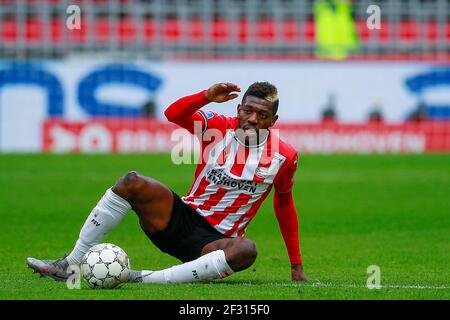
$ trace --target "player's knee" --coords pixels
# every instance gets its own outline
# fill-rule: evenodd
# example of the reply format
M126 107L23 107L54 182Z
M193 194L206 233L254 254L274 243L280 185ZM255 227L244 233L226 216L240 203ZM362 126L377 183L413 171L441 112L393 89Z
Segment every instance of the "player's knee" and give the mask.
M135 171L131 171L126 174L122 177L119 180L113 188L113 191L126 198L128 198L132 195L136 194L142 186L144 182L143 181L142 177Z
M139 180L139 176L138 172L134 171L130 171L124 175L122 179L124 184L129 185L131 185L135 183Z
M229 251L229 255L227 256L227 260L231 268L235 271L240 271L246 269L252 265L255 261L257 256L257 252L256 247L253 241L247 238L236 238L232 247Z
M242 253L245 258L245 262L246 261L248 265L247 267L250 267L255 261L257 256L257 252L256 247L253 241L249 239L245 238L241 238L243 239L245 243L242 250L244 252Z

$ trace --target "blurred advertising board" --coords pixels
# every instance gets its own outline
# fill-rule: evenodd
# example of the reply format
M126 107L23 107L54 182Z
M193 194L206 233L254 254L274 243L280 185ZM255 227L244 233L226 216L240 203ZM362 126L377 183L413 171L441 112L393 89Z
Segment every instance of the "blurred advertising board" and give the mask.
M407 62L400 63L376 62L225 62L221 61L195 62L172 61L160 62L143 61L129 62L104 61L96 59L71 59L62 61L44 61L25 63L0 61L0 152L85 151L81 148L48 147L49 130L58 124L72 133L75 127L90 129L94 122L107 127L108 134L116 135L122 130L129 130L130 125L138 126L147 120L157 126L143 130L154 135L160 134L166 138L168 128L163 115L164 109L171 103L185 95L198 92L217 82L233 82L239 85L243 92L254 81L269 81L278 87L280 100L279 123L285 126L286 136L292 138L300 150L315 152L313 145L320 144L317 153L327 149L331 152L347 151L364 152L375 149L366 145L378 144L381 152L422 152L436 149L428 147L430 131L405 124L409 115L420 108L424 111L430 123L448 122L450 118L450 66ZM236 115L236 107L240 99L221 104L210 104L204 108L230 116ZM334 109L339 128L329 131L321 122L323 111L330 107ZM376 129L367 124L368 114L375 109L383 116L383 125ZM124 140L130 140L131 145L138 145L149 137L131 135ZM128 150L114 144L110 147L105 147L105 151L115 151L124 152ZM115 123L113 130L106 123L113 118ZM292 133L297 131L299 127L304 132L301 136ZM405 147L398 147L398 139L404 141ZM384 143L396 147L381 147ZM144 151L155 151L144 146ZM357 134L351 128L360 128ZM447 145L441 142L441 148Z
M396 124L370 123L364 124L345 124L325 122L321 123L299 124L281 124L276 126L280 136L302 153L416 153L450 151L450 122L446 121L410 122L412 123ZM157 120L141 120L105 119L73 122L61 120L47 120L44 125L42 147L45 152L118 152L122 153L133 152L170 152L178 145L182 144L181 149L189 151L197 145L188 132L174 134L175 125Z

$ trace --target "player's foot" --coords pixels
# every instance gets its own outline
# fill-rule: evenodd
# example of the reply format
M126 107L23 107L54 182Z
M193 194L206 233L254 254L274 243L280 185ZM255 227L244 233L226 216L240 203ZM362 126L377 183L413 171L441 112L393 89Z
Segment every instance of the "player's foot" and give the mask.
M27 258L26 261L27 265L36 273L38 273L42 276L48 276L52 278L57 281L65 281L69 278L72 273L67 272L69 265L68 261L64 258L59 259L55 260L41 260L34 258Z
M144 272L136 270L130 270L130 276L128 282L133 283L142 283L144 278L149 275L153 273L153 271L146 271L144 275Z

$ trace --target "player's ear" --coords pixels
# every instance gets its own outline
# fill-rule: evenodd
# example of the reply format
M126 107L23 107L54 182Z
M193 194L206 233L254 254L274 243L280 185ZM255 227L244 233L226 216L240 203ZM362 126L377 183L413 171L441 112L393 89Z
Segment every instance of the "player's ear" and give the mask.
M237 109L237 114L239 114L241 108L241 104L238 104Z

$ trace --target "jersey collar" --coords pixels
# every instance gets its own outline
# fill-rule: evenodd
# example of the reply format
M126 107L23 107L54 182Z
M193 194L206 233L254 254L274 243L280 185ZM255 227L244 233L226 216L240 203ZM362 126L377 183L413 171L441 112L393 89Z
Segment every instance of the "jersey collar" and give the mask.
M257 145L251 146L245 145L237 136L235 131L233 131L230 133L234 136L233 137L238 143L247 148L259 148L265 145L269 138L271 133L270 129L268 129L269 133L262 142Z

